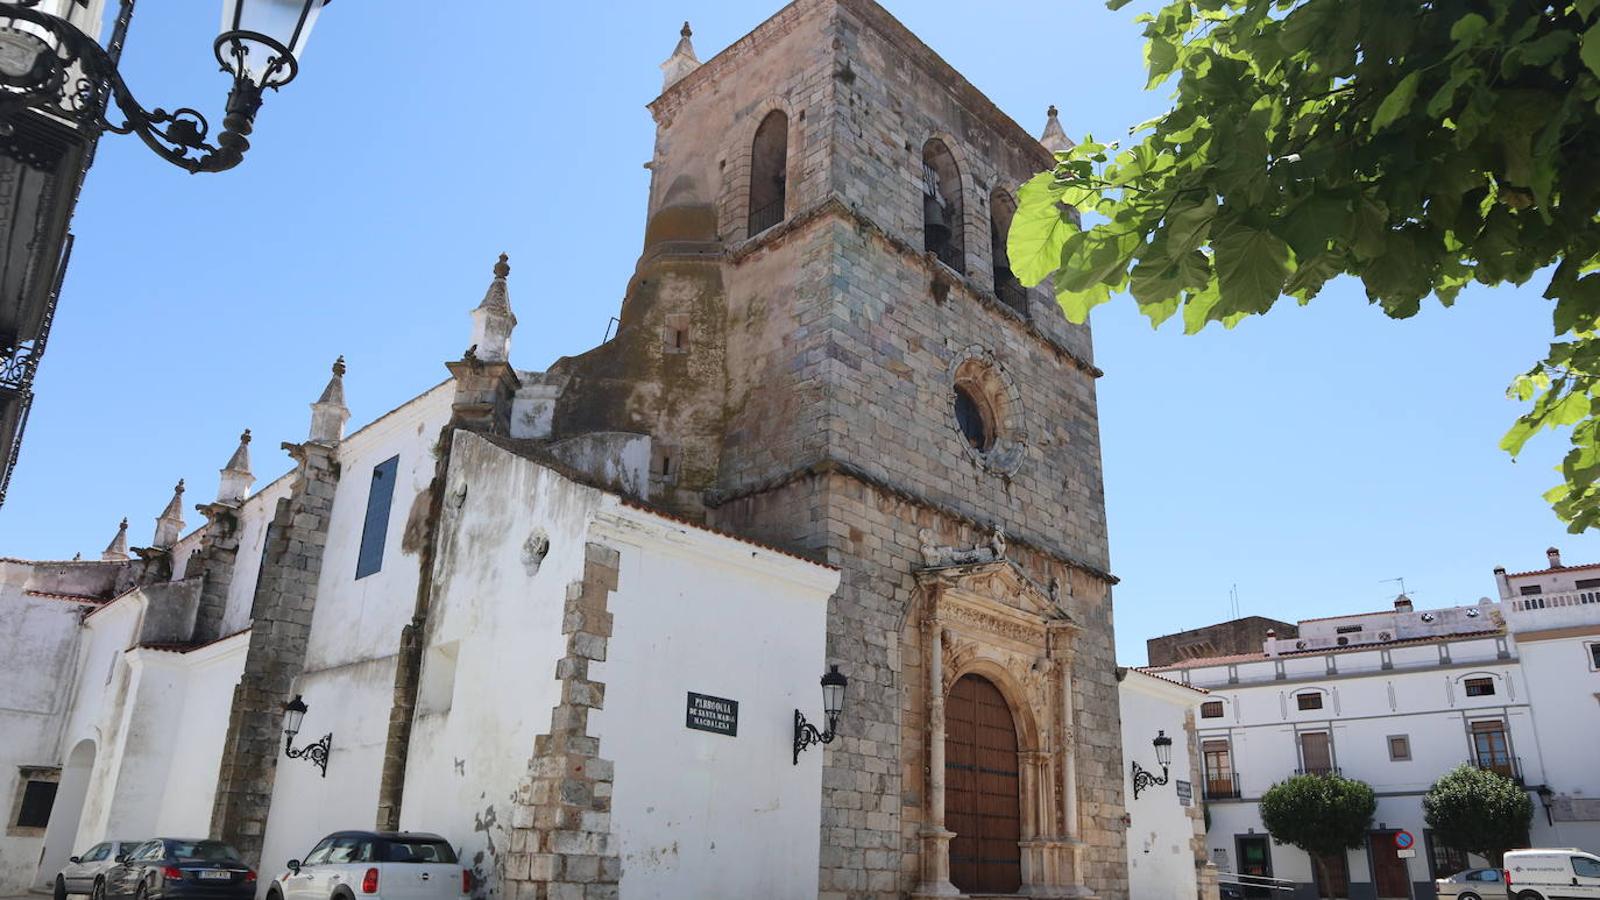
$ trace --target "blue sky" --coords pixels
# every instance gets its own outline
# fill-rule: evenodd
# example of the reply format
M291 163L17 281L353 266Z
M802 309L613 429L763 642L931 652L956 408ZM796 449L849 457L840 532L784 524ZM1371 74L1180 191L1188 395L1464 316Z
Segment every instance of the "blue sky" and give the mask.
M640 246L653 125L646 109L683 19L692 19L699 56L707 59L778 8L778 2L470 3L472 15L450 16L439 2L334 3L315 32L299 80L266 102L246 164L224 175L190 176L162 162L132 137L107 137L74 222L78 240L11 495L0 515L0 555L45 559L97 555L126 514L135 544L145 543L176 479L189 478L194 503L209 499L241 428L253 427L255 471L262 483L288 467L277 443L301 438L333 357L346 354L353 424L368 421L438 381L469 339L467 311L480 299L499 251L511 254L517 365L534 369L598 343L616 311ZM1313 304L1196 337L1151 329L1127 301L1094 313L1105 470L1120 658L1140 664L1146 637L1228 618L1230 589L1237 584L1241 611L1289 619L1384 607L1402 576L1420 605L1450 605L1493 592L1491 567L1536 568L1551 543L1571 562L1600 561L1600 540L1567 534L1538 495L1553 483L1564 440L1541 437L1515 465L1495 445L1519 408L1502 394L1508 380L1541 356L1549 338L1549 309L1538 288L1465 291L1456 307L1393 323L1367 304L1357 284L1338 281ZM1068 133L1114 137L1165 106L1163 95L1146 93L1134 8L1109 13L1099 2L888 0L887 7L998 104L1036 134L1048 104L1059 104ZM209 57L218 18L210 2L142 4L123 60L126 78L146 106L195 106L218 120L228 84Z

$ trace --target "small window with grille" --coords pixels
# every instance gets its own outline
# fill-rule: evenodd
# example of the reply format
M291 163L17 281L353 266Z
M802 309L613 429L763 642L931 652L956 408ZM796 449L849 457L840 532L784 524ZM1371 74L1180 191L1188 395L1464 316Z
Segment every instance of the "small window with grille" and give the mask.
M56 776L43 774L52 771L41 769L24 769L19 794L16 798L10 831L26 833L44 829L48 824L58 785Z
M1323 698L1321 692L1305 692L1296 695L1297 706L1299 710L1319 710L1323 708Z
M1208 701L1201 704L1201 718L1220 718L1224 716L1224 704L1220 701Z
M1479 677L1477 678L1469 678L1464 681L1465 694L1470 697L1492 696L1496 693L1493 677Z

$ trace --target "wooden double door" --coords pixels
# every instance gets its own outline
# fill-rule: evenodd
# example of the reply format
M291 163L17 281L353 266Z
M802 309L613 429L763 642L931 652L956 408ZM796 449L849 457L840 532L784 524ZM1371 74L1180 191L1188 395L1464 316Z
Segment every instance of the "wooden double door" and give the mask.
M1009 705L993 683L976 675L966 675L955 682L946 701L946 827L955 834L949 846L950 882L965 894L1003 894L1016 892L1021 886L1020 845L1021 821L1018 743L1016 727Z

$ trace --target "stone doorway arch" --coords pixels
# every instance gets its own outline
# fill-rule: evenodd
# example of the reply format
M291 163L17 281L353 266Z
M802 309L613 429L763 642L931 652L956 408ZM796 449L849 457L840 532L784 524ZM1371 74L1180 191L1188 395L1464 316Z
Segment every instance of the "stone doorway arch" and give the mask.
M1081 877L1084 846L1079 836L1073 695L1073 637L1078 628L1048 589L1040 587L1006 557L1004 536L997 532L985 547L940 548L925 534L923 552L928 565L917 572L921 597L908 630L921 656L924 685L911 718L925 766L924 799L915 836L918 871L914 900L975 895L1061 898L1089 896ZM991 740L966 739L992 761L1007 758L1010 768L990 764L989 799L970 800L956 781L962 776L961 719L970 714L954 709L975 693L981 694L991 726ZM973 824L966 806L988 802L991 828ZM977 853L958 841L965 829L979 838ZM977 866L966 856L995 862ZM1008 844L1004 858L996 849Z

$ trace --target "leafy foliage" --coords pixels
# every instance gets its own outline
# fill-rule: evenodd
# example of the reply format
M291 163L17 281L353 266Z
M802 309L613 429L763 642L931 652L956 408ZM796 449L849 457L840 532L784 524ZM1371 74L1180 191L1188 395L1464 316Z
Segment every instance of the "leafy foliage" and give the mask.
M1412 317L1430 295L1448 307L1466 284L1523 284L1539 274L1554 305L1550 356L1512 383L1509 394L1532 405L1501 442L1514 455L1541 429L1573 426L1561 484L1546 496L1574 533L1600 522L1600 79L1600 0L1168 0L1156 13L1142 15L1151 87L1175 82L1173 109L1135 129L1127 147L1085 139L1021 188L1008 246L1013 272L1030 286L1054 274L1055 295L1071 320L1083 321L1091 308L1126 290L1156 327L1179 313L1186 333L1269 311L1284 295L1308 304L1331 278L1345 273L1362 279L1369 300L1393 318Z
M1320 870L1322 885L1331 885L1326 859L1363 845L1376 808L1376 797L1371 787L1366 783L1336 775L1299 775L1273 785L1260 799L1260 812L1264 825L1275 840L1298 847L1310 855Z
M1525 790L1505 776L1464 763L1440 778L1423 797L1426 824L1434 830L1436 839L1450 846L1487 857L1496 866L1500 865L1505 852L1526 843L1533 813L1532 801Z

